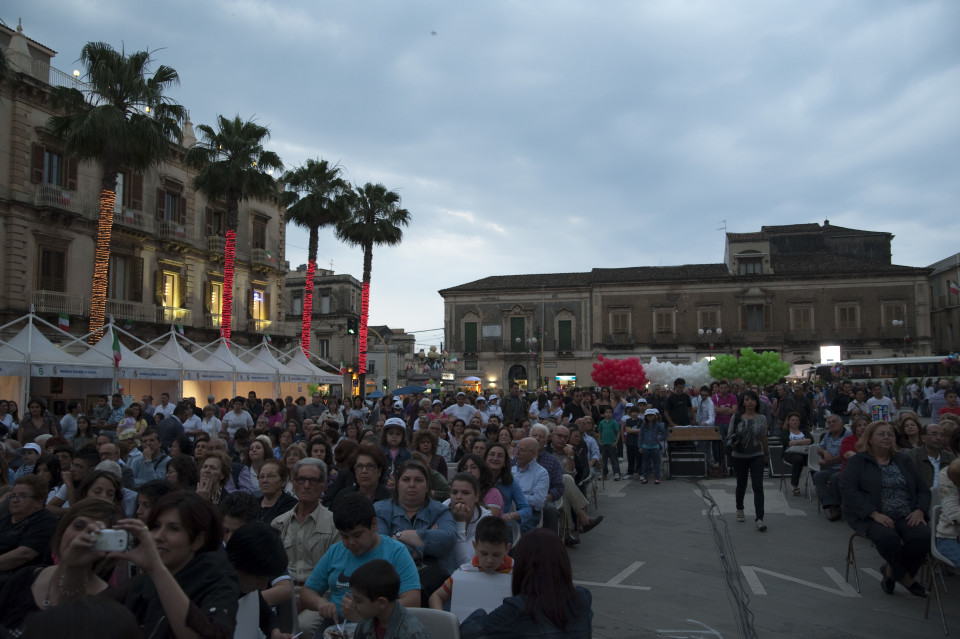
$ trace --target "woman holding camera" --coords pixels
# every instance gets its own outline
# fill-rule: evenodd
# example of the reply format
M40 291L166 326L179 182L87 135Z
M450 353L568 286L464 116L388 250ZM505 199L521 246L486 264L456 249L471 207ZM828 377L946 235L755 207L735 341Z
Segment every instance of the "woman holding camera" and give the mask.
M14 573L0 593L0 625L15 633L21 630L28 614L37 611L43 612L65 601L101 593L108 587L106 582L115 562L105 559L107 553L95 549L96 540L100 530L111 527L124 515L118 506L102 499L89 498L80 501L67 510L57 526L51 541L51 549L59 558L59 564L46 567L25 567Z

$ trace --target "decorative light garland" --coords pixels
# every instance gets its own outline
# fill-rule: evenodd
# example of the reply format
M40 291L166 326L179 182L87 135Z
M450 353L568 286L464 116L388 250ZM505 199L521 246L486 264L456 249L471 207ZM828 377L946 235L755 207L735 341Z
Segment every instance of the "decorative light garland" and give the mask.
M114 207L116 198L115 190L103 189L100 194L100 203L93 278L91 296L91 304L89 329L92 334L89 339L91 344L96 344L103 335L102 328L105 322L105 307L108 285L109 264L111 237Z
M369 282L364 282L362 286L361 307L361 318L358 338L359 356L359 364L358 368L360 374L366 374L367 344L367 330L369 306Z
M235 254L236 231L231 229L226 232L225 249L224 282L224 287L222 295L221 330L221 336L229 345L231 336L233 289Z
M303 308L301 339L301 348L306 356L309 357L310 345L310 333L312 317L313 300L314 276L317 262L313 259L309 259L307 267Z

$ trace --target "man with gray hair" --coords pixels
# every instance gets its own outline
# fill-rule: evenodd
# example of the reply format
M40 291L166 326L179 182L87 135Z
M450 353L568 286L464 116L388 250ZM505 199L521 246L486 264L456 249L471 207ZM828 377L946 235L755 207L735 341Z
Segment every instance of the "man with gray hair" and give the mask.
M545 450L550 434L548 427L543 424L539 423L531 426L530 437L536 440L539 446L539 451L536 459L537 463L547 471L549 478L549 487L543 511L543 527L557 532L558 516L556 504L564 497L563 470L560 463L556 456Z
M602 521L603 517L590 518L586 511L589 502L577 485L575 476L577 472L574 448L569 444L570 430L566 427L561 425L556 427L552 435L551 441L543 448L541 456L550 455L557 459L562 470L562 478L564 501L564 507L574 514L574 521L564 541L569 547L579 543L579 538L574 534L575 530L586 533ZM583 472L590 472L585 467ZM532 434L535 427L531 427Z
M292 479L298 503L293 509L277 517L271 522L271 526L278 531L288 555L288 571L293 581L297 597L300 629L311 637L323 620L317 611L303 609L300 604L299 593L307 579L328 548L340 540L340 536L335 526L332 513L319 502L326 487L327 467L323 461L315 458L304 458L294 465Z

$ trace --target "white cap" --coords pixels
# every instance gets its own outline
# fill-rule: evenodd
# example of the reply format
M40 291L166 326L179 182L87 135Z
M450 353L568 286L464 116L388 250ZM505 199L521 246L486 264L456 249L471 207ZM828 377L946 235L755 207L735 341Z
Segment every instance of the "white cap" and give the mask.
M652 415L657 416L659 416L659 411L655 409L651 408L649 408L644 412L644 416Z
M498 395L494 394L492 394L488 397L488 401L495 401L499 399Z
M28 443L20 449L19 453L21 453L27 450L33 450L38 454L42 454L42 449L38 444L34 443Z
M406 431L406 426L403 420L397 417L393 417L386 420L382 429L385 430L392 427L396 427Z

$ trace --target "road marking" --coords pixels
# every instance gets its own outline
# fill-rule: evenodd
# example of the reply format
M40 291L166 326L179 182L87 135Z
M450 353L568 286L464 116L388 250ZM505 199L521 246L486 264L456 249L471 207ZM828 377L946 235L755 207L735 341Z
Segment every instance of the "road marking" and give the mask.
M764 495L764 509L766 513L782 514L788 516L807 516L806 511L791 507L790 502L779 490L765 486ZM736 512L735 485L722 485L716 486L710 486L708 489L722 514L732 514ZM701 515L706 515L710 512L709 503L698 490L693 490L694 494L701 498L708 507L701 510ZM749 496L751 504L753 496Z
M718 631L703 623L692 619L687 619L686 622L701 626L704 630L692 629L664 630L660 629L654 631L658 634L673 639L701 639L712 636L722 639L722 634ZM683 633L681 634L673 634L675 633Z
M861 597L854 587L847 583L836 569L829 567L822 568L838 588L833 588L787 575L785 574L754 566L742 566L741 569L754 595L767 595L768 593L761 583L758 574L764 574L782 579L789 582L806 586L810 588L845 597Z
M576 580L573 582L580 585L606 587L633 590L649 591L652 587L624 585L621 582L645 564L641 561L635 561L619 573L606 582L597 582Z

